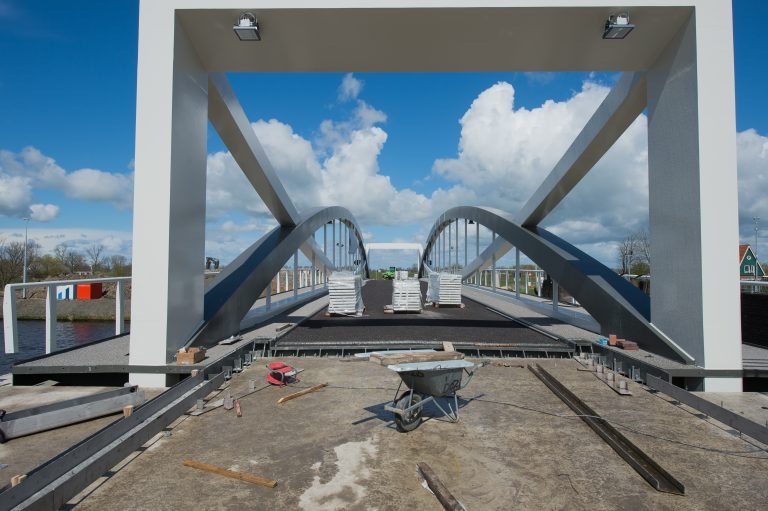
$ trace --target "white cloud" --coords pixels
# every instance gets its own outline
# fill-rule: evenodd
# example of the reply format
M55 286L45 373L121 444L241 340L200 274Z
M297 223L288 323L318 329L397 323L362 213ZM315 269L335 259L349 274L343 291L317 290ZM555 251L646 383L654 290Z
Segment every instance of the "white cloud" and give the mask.
M2 168L0 166L0 215L7 216L22 216L26 212L32 196L31 192L32 188L27 178L16 176L10 176L2 172Z
M101 202L109 202L121 208L131 207L133 194L133 177L124 174L107 172L86 168L77 170L66 175L64 179L62 188L67 196L81 200Z
M761 135L752 129L737 134L739 191L739 206L740 236L742 242L753 244L755 235L753 218L758 216L759 238L757 249L758 256L762 262L768 261L768 243L765 234L768 224L768 137Z
M59 207L55 205L51 204L32 204L30 207L31 214L30 217L33 220L41 222L46 222L50 221L54 219L58 216L59 211Z
M515 106L515 89L510 83L501 82L480 93L460 121L462 127L457 158L436 160L433 169L434 174L457 183L464 188L457 195L467 199L467 203L492 206L514 214L522 207L565 152L609 91L608 87L587 81L580 90L564 101L548 100L538 107L530 109ZM647 127L645 115L641 115L586 177L545 221L545 225L556 234L586 249L599 247L599 254L591 254L608 263L614 258L604 244L621 239L630 232L646 225L648 220L647 159Z
M338 91L338 97L340 101L349 101L357 98L361 92L363 87L363 82L360 80L354 77L352 73L348 73L343 78Z
M27 147L16 153L0 149L0 192L0 215L11 216L19 216L30 214L33 189L47 189L61 191L67 196L75 199L98 202L108 202L119 208L129 208L132 202L133 174L128 174L108 172L86 168L68 172L56 163L54 159L45 155L34 147ZM44 215L50 216L53 210L49 207ZM37 208L37 215L44 214L41 209Z

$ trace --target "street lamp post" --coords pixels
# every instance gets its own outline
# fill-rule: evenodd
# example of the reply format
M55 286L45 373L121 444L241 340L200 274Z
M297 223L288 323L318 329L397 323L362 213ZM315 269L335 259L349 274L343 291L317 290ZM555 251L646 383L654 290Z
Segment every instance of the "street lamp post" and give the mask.
M24 245L23 266L23 283L26 284L27 280L27 270L28 262L27 258L28 240L28 226L30 219L29 217L22 218L25 222L25 241ZM27 297L27 289L25 286L22 291L22 295L25 300Z

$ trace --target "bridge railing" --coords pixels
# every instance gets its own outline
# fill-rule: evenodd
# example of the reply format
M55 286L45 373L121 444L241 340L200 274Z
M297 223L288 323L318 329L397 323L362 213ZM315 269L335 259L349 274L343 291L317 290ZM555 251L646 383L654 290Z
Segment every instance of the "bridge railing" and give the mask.
M103 278L94 278L7 284L5 288L3 303L3 321L5 344L5 353L15 353L19 351L19 341L17 292L34 288L46 288L45 326L45 353L49 354L58 350L57 327L57 307L59 287L72 286L73 295L70 299L76 299L76 286L80 284L109 283L116 283L115 314L115 335L126 334L126 312L125 289L127 284L131 282L131 277L105 277ZM325 284L325 273L316 269L313 277L311 269L301 268L295 271L290 269L282 269L274 277L275 284L270 295L276 295L294 290L294 281L296 285L295 291ZM267 296L267 303L271 302L271 296Z
M45 326L45 352L49 354L57 350L57 287L62 286L76 286L80 284L111 283L116 283L115 316L115 335L125 334L125 284L130 281L132 277L106 277L104 278L96 278L9 284L5 286L3 305L3 317L5 344L5 353L16 353L19 349L19 336L17 316L17 304L16 291L42 287L46 288Z

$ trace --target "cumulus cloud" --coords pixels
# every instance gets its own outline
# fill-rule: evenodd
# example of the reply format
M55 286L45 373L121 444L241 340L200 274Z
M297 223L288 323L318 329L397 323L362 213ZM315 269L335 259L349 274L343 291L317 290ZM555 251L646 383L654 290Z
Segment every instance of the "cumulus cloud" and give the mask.
M343 78L338 90L338 99L341 101L349 101L357 98L361 92L363 87L363 82L360 80L354 77L352 73L348 73Z
M79 200L110 203L119 208L129 208L132 202L133 176L121 173L115 173L86 168L68 172L57 164L55 160L33 147L26 147L17 153L0 149L0 215L9 216L20 216L34 214L51 219L58 214L58 209L54 212L55 205L38 205L32 210L33 189L45 189L61 191L67 196Z
M30 207L30 219L41 222L48 222L56 218L59 212L59 207L52 204L32 204Z
M758 216L760 232L764 233L768 224L768 137L758 133L752 128L737 134L739 193L739 207L740 235L742 242L754 244L754 227L753 218ZM762 263L768 260L768 243L759 240L757 250ZM764 239L765 235L761 235L760 240Z
M547 100L539 107L529 109L515 106L515 88L507 82L499 82L480 94L460 120L461 128L458 157L436 160L432 173L458 184L482 199L478 203L514 213L522 207L565 152L609 91L608 87L587 80L580 90L564 101ZM646 225L648 220L647 155L647 120L642 114L587 176L546 220L545 225L556 234L584 247L588 244L599 244L620 239L630 232Z

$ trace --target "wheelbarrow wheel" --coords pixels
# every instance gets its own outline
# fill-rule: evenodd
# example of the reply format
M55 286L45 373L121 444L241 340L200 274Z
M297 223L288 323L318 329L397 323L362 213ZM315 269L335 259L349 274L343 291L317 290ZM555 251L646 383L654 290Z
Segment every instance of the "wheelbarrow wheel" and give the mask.
M408 432L413 430L420 425L422 418L422 406L419 406L406 414L400 414L394 413L394 419L397 429L401 432ZM414 393L409 404L409 398L410 392L405 392L398 400L395 405L395 407L403 410L410 406L420 403L422 399L421 395Z

